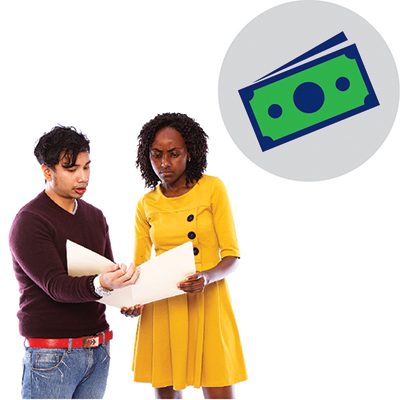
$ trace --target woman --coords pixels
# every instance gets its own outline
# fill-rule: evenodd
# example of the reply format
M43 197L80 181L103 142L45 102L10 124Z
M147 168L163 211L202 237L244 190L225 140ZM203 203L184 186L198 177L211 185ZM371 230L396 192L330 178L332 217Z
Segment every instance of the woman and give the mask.
M205 398L234 398L234 384L247 379L246 370L239 336L231 305L229 293L225 277L236 269L240 257L231 209L225 186L218 178L203 175L207 164L207 136L199 124L184 114L169 113L159 115L143 126L139 136L137 164L147 187L154 189L139 200L136 211L134 261L137 267L150 258L153 244L157 255L192 240L197 272L176 285L187 294L159 301L140 307L123 308L121 312L128 316L135 316L141 313L136 338L133 366L135 382L151 382L156 391L156 398L181 398L181 390L187 386L202 387Z

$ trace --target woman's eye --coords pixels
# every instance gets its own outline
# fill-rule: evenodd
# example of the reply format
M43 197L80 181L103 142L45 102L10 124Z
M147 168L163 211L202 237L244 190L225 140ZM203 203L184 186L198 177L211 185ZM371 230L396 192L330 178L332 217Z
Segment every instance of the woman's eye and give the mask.
M174 158L175 158L179 157L180 153L173 153L170 155Z
M157 159L158 158L162 157L161 156L161 154L156 153L152 153L152 157Z

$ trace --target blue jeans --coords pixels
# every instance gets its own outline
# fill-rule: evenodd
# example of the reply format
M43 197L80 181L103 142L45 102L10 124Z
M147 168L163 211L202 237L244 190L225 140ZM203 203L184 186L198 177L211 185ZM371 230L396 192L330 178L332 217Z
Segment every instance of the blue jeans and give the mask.
M110 358L110 341L95 348L73 348L69 349L45 348L26 348L25 355L23 360L22 399L74 399L99 399L103 398L105 392L109 368Z

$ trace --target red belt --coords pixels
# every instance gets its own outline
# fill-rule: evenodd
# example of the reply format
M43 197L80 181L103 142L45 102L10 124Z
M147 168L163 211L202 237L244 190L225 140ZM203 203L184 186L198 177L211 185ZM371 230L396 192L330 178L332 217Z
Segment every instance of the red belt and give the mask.
M103 333L92 337L88 337L67 339L35 339L37 338L29 339L27 338L28 347L39 348L70 348L70 340L72 341L71 348L91 348L100 346L103 342ZM109 330L104 333L104 344L113 338L113 331Z

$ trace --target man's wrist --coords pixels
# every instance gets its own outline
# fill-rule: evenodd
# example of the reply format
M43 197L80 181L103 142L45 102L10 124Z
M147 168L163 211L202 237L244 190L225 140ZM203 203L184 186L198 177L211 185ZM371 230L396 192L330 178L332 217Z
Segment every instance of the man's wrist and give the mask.
M96 296L97 297L101 298L110 296L112 292L112 291L106 289L101 286L100 280L100 276L98 275L94 277L95 278L91 281L93 282L92 286L93 292Z

